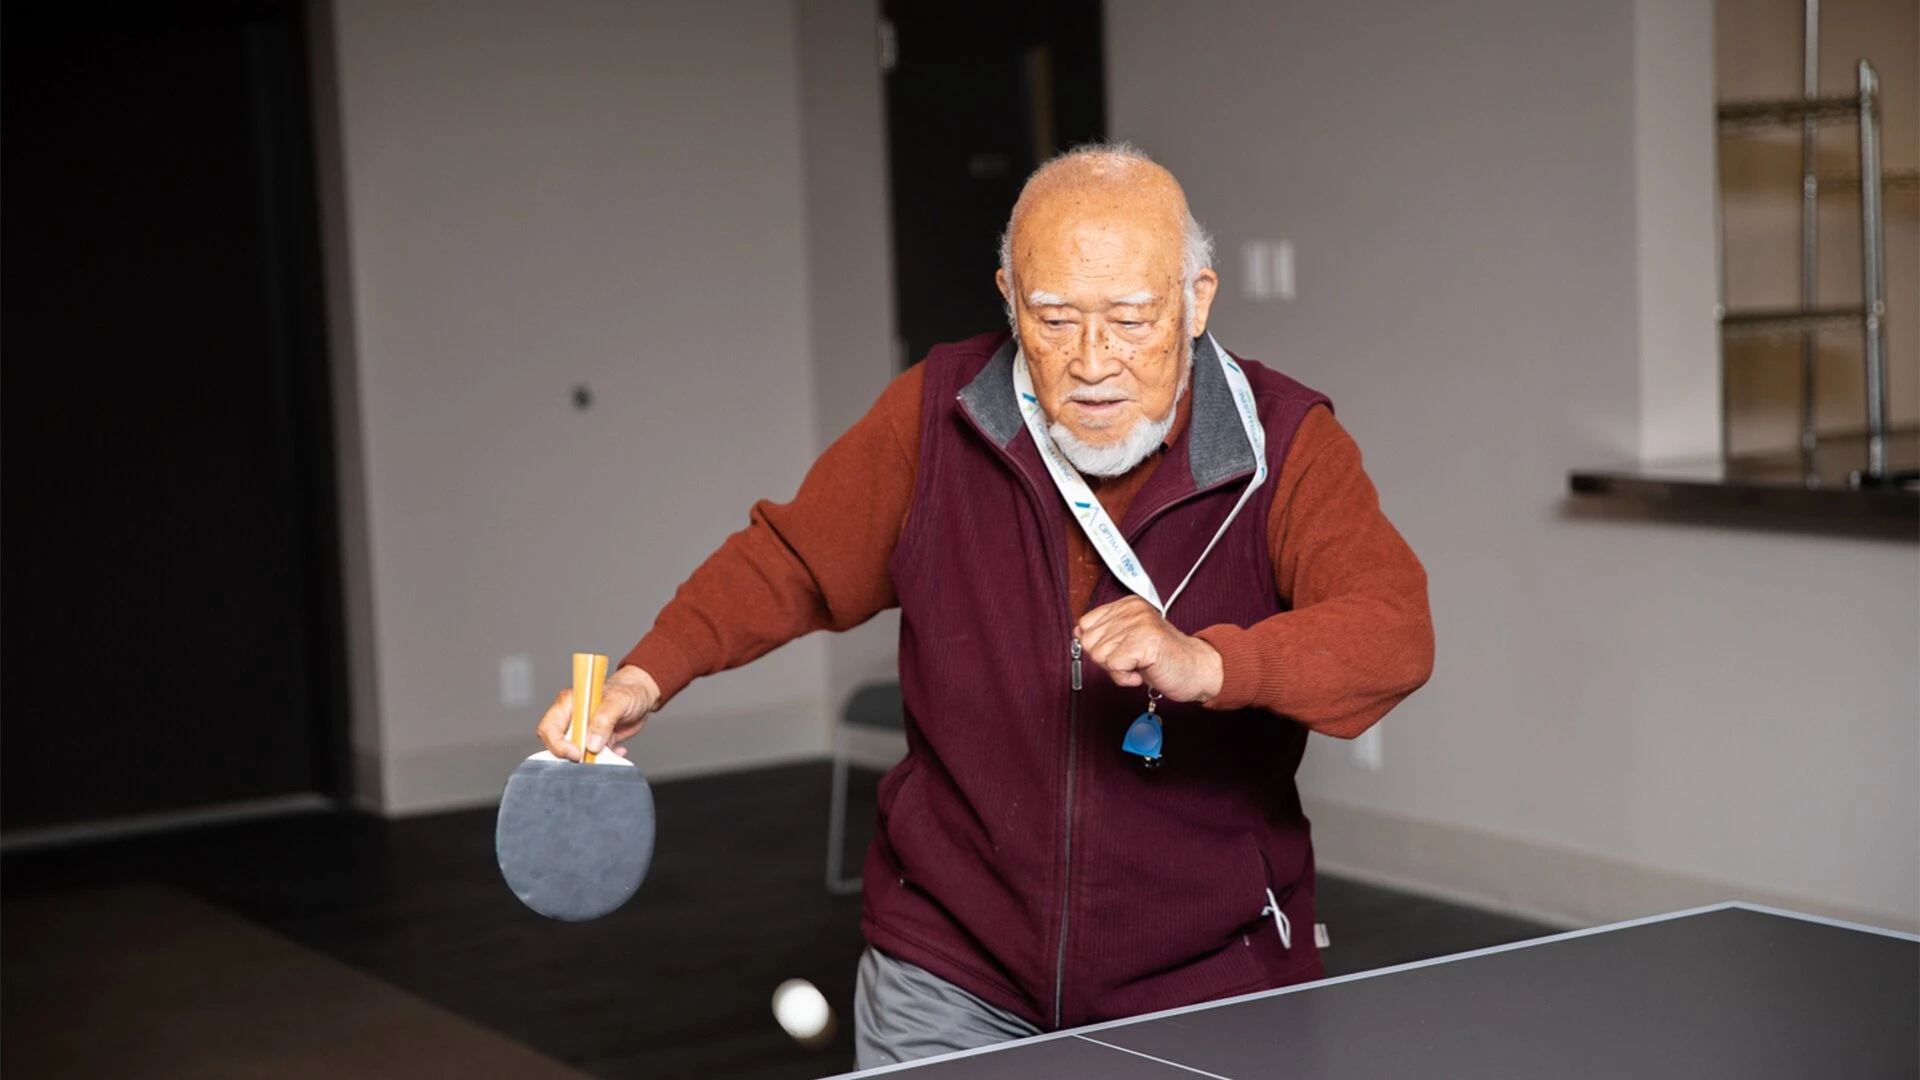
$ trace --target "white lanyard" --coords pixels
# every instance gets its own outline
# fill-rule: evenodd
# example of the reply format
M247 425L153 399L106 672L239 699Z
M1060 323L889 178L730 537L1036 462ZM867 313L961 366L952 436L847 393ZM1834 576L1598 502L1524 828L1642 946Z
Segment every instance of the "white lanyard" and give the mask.
M1034 392L1023 351L1016 353L1013 370L1014 387L1023 418L1053 480L1083 530L1119 582L1154 606L1164 616L1242 509L1268 476L1264 432L1256 413L1251 386L1242 369L1208 336L1207 340L1219 360L1239 416L1253 450L1256 466L1253 478L1198 560L1164 602L1130 545L1083 478L1047 433L1047 420Z

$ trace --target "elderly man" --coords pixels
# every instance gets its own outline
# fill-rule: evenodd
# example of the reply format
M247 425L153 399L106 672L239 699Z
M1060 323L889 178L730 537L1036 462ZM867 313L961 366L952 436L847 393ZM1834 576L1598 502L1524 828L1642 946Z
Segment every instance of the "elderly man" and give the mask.
M1078 149L1045 165L1028 181L1009 220L996 279L1015 329L940 347L887 388L873 409L820 457L791 503L755 505L750 522L695 572L614 674L588 744L620 743L693 678L735 667L811 630L849 628L897 604L908 753L880 787L878 832L867 856L855 1042L863 1067L1312 979L1322 974L1314 937L1314 874L1308 827L1292 780L1309 732L1355 737L1428 678L1433 650L1423 567L1381 511L1357 449L1323 396L1268 368L1223 352L1206 330L1218 284L1207 239L1173 175L1126 146ZM538 726L547 748L572 758L565 693Z

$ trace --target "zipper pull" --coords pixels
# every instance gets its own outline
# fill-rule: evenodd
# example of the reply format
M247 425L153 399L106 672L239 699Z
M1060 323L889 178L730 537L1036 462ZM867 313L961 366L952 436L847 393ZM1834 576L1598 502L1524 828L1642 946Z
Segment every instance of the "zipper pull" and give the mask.
M1072 666L1071 688L1077 692L1082 689L1082 670L1081 665L1082 647L1077 638L1072 641L1071 646Z

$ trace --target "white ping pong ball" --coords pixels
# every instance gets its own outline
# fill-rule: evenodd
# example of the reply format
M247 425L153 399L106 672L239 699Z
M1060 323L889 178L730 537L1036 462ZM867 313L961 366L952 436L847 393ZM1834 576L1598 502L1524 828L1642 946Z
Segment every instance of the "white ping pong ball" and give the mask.
M778 986L773 993L772 1006L776 1020L791 1037L804 1043L819 1038L826 1030L831 1018L831 1011L824 997L810 982L800 979L789 979Z

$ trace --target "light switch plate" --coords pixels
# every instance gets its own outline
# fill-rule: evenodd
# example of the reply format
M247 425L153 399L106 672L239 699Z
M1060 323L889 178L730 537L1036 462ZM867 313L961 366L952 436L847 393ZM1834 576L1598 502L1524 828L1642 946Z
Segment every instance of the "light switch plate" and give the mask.
M499 668L499 693L500 703L503 708L517 709L530 707L533 703L532 659L527 654L513 654L501 657Z

